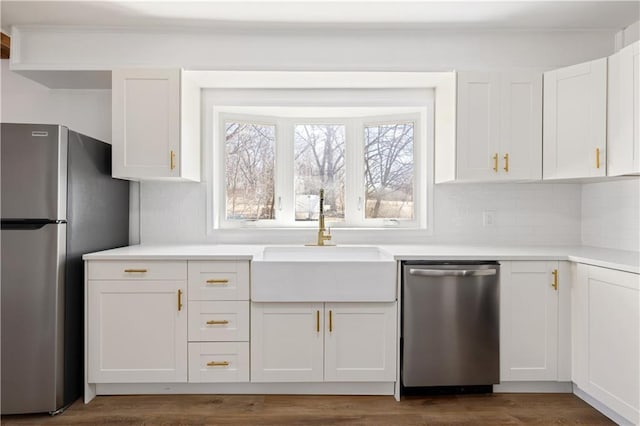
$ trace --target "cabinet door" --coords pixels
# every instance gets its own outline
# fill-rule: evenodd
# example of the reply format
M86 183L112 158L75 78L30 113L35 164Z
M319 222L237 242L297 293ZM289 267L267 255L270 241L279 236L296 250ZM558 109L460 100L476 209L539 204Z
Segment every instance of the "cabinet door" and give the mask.
M161 281L90 281L88 285L88 374L88 383L135 383L158 382L187 382L187 324L186 297L181 297L182 306L179 306L180 297L178 292L185 292L187 282Z
M114 70L112 74L112 115L113 177L144 179L149 178L164 178L179 177L180 170L180 69L129 69L127 70Z
M325 303L325 381L396 381L396 302L390 303Z
M530 381L557 380L558 348L558 292L554 287L554 278L553 271L558 271L558 262L526 261L501 263L501 360L501 381Z
M541 179L542 175L542 74L538 72L513 72L501 74L501 119L499 165L499 175L506 179Z
M640 144L639 139L640 127L640 109L639 105L640 89L640 40L622 49L617 53L609 57L608 70L608 104L607 175L640 174Z
M580 359L576 384L591 396L635 424L639 423L640 386L640 275L581 264L578 268L582 297L578 299L581 317L575 319L584 325L580 330L579 346L575 347L576 354Z
M500 179L499 173L500 101L500 73L458 72L457 143L457 180L493 180Z
M605 175L607 78L607 58L592 61L544 73L543 179L576 178Z
M322 326L324 320L323 303L252 303L251 312L251 382L312 382L323 381L323 346L324 330Z

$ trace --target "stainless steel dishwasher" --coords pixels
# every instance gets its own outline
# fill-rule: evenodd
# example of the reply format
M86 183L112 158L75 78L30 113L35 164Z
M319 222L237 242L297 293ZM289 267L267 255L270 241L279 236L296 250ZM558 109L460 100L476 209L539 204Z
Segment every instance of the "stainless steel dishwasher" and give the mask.
M495 262L451 262L405 261L403 265L402 300L402 374L403 387L436 387L489 385L499 383L499 264Z

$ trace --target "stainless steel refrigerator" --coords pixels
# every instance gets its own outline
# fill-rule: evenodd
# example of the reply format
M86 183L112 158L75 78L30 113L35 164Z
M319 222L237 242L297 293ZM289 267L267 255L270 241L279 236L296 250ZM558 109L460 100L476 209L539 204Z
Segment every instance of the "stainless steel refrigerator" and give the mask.
M111 178L111 146L58 125L2 124L0 137L1 223L1 413L6 414L47 412L56 413L78 398L82 394L83 362L83 319L84 289L82 253L128 245L129 183Z

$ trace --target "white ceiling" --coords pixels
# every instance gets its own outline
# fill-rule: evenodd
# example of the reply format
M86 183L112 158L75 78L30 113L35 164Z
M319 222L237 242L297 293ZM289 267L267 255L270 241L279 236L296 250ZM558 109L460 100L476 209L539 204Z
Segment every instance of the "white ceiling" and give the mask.
M319 27L425 29L441 28L454 29L565 29L619 30L640 19L640 1L454 1L342 1L338 0L238 1L149 1L31 1L27 0L13 1L1 0L1 28L7 32L12 25L62 25L85 26L197 28L201 29L230 28Z

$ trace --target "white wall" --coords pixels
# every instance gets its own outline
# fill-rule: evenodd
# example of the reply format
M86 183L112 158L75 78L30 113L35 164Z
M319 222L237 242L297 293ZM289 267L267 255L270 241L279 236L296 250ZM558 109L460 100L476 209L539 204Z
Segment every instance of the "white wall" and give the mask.
M52 90L9 70L9 60L2 60L0 72L1 84L1 103L0 118L1 122L26 123L59 124L64 125L76 131L106 142L111 142L111 90Z
M338 244L355 243L434 243L443 244L454 243L477 244L534 245L580 245L580 227L581 190L579 184L457 184L435 185L434 190L434 226L433 235L412 231L390 233L386 230L356 233L332 228L333 238ZM141 186L141 241L145 243L293 243L303 243L314 239L315 230L296 231L250 229L207 233L206 224L206 183L181 183L143 182ZM482 217L484 211L495 212L495 225L483 228Z
M468 69L483 70L525 68L547 69L605 56L613 52L613 32L558 32L540 33L511 31L504 33L489 32L473 33L432 32L376 33L339 32L321 34L312 30L308 33L275 33L258 36L254 34L228 34L211 41L210 48L198 47L207 42L207 38L198 39L168 61L193 61L193 50L203 49L193 68L204 67L212 64L220 69L418 70ZM555 185L547 184L491 184L487 185L447 185L434 187L434 228L431 235L407 232L350 233L334 229L334 239L340 243L401 242L495 244L581 244L581 187L576 184ZM299 232L244 230L212 233L207 228L206 206L207 198L206 184L177 184L159 183L141 183L141 242L148 243L181 242L242 243L247 242L300 243L313 238L313 231ZM483 211L495 211L496 221L493 227L482 227ZM143 62L159 61L157 57L146 55L138 59ZM135 38L135 42L143 43L141 36Z
M582 185L582 243L585 245L625 250L640 251L640 178L628 178L630 179L588 184Z
M111 69L115 67L183 67L187 69L246 70L376 70L426 71L461 70L500 70L524 68L552 68L573 64L613 53L615 31L535 31L505 30L501 31L445 30L351 30L303 26L293 29L212 29L188 32L168 29L125 30L76 28L44 28L24 27L13 31L12 36L18 39L21 53L14 59L17 65L39 69L43 67L51 69Z
M592 246L626 250L640 251L640 177L627 180L587 184L582 186L582 244ZM615 34L615 47L616 51L640 39L640 20Z
M257 33L245 31L187 34L178 35L151 31L110 34L99 32L86 37L71 33L35 34L22 40L25 50L21 56L22 64L30 63L79 66L101 69L119 66L181 66L189 69L252 70L394 70L421 71L455 69L484 70L527 68L548 69L602 57L614 52L614 32L591 32L571 31L539 32L521 31L461 33L442 31L301 31L264 31ZM388 233L343 235L337 230L334 238L340 243L363 241L496 244L570 244L617 245L586 235L581 223L581 214L591 215L591 202L582 202L583 190L579 184L493 184L489 185L437 185L434 190L434 230L431 236L407 233L391 239ZM207 231L206 205L207 201L206 184L146 183L140 185L140 236L143 243L178 242L303 242L314 234L242 231L212 234ZM72 128L108 140L110 133L109 92L100 94L87 91L54 93L10 73L11 88L2 80L2 120L61 122L66 119ZM482 211L495 211L497 221L493 227L482 227ZM587 187L585 194L589 200L592 192ZM61 119L58 111L68 111ZM623 247L630 247L634 241L628 241Z
M52 90L9 70L9 60L1 60L0 77L0 96L1 100L0 121L10 123L25 123L58 124L64 125L73 130L106 142L111 143L111 90ZM139 195L137 183L131 183L130 210L130 243L139 243L139 216L138 211Z
M632 24L615 34L614 40L615 42L615 50L617 51L626 46L636 41L640 40L640 20Z

